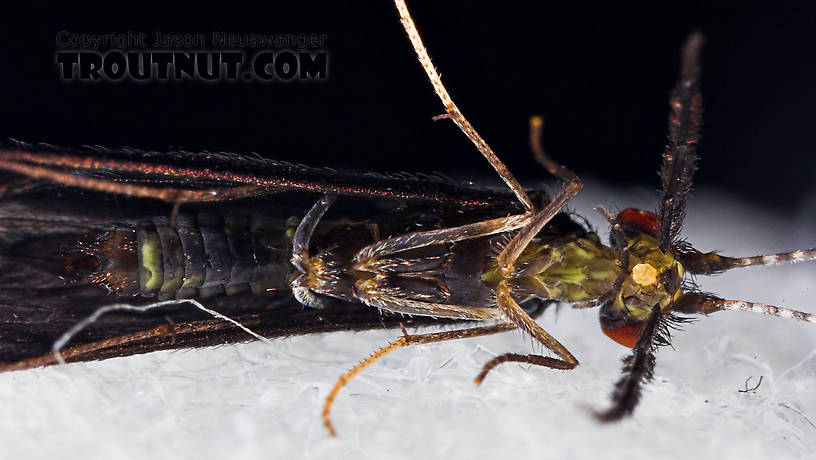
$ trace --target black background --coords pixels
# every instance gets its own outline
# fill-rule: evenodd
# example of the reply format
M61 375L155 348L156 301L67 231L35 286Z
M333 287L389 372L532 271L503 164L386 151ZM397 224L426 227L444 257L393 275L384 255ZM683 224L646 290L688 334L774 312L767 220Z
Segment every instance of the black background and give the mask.
M489 168L463 135L449 122L432 122L431 117L442 111L402 31L394 6L387 2L269 4L262 7L229 3L214 8L195 4L173 9L141 3L62 6L26 4L24 10L5 11L0 29L3 69L0 73L0 137L76 147L85 144L163 150L173 149L256 152L265 156L319 166L380 171L440 171L459 178L491 178ZM409 5L430 52L457 104L490 144L525 182L550 179L532 160L527 145L527 118L534 113L546 116L545 142L550 154L576 171L619 186L637 184L656 189L659 156L665 142L668 95L677 77L678 50L689 31L697 27L706 33L703 84L706 113L697 185L718 186L749 199L787 209L814 197L816 118L815 11L792 6L669 2L626 4L586 2L579 5L487 2L413 3ZM328 34L329 76L327 82L257 83L68 83L60 81L54 59L56 33L64 29L73 33L145 32L206 33L210 32Z

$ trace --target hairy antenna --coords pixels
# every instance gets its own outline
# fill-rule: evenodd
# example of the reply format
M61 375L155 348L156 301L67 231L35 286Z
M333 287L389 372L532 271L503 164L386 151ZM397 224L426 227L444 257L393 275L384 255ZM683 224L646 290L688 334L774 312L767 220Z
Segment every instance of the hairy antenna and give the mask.
M816 260L816 248L813 249L799 250L789 252L738 258L727 257L714 253L689 252L680 254L683 266L690 274L701 274L705 275L717 273L731 269L741 267L771 265L778 265L786 263L796 263Z
M686 293L674 304L674 310L682 313L701 314L709 314L719 311L729 310L736 311L743 311L762 314L777 317L797 320L812 323L816 323L816 315L794 309L784 308L766 304L737 300L727 300L710 295L695 293Z
M641 393L641 385L652 379L656 360L654 353L660 340L655 340L659 329L658 325L660 321L661 311L660 306L654 306L646 322L633 349L633 353L624 359L623 376L617 383L612 395L613 406L607 410L594 412L595 417L602 422L611 422L619 420L631 414L639 401Z
M685 202L692 185L693 176L697 168L697 146L699 139L699 131L702 120L702 96L699 90L699 79L700 71L699 58L704 39L700 32L694 31L688 38L683 48L681 56L681 76L671 95L670 101L671 113L669 119L669 127L668 144L664 152L660 170L663 192L658 214L660 227L659 235L660 249L665 252L672 246L680 232L685 215Z

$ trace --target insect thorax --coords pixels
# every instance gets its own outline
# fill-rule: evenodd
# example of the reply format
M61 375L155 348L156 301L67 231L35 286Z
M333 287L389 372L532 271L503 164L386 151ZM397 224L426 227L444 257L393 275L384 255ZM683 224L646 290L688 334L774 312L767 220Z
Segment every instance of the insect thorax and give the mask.
M601 243L596 235L591 233L582 237L574 238L560 238L548 241L544 240L533 241L520 256L517 263L519 269L510 281L516 297L530 296L567 302L577 302L597 298L610 290L621 269L617 265L615 251ZM503 279L501 272L495 265L482 278L487 282L495 285Z

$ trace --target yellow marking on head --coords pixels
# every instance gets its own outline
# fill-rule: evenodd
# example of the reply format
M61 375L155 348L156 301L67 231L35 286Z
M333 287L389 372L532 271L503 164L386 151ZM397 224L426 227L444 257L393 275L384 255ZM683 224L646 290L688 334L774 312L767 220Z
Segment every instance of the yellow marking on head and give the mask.
M651 265L647 263L641 263L634 266L632 270L632 279L637 283L641 285L646 286L653 284L657 281L657 270Z

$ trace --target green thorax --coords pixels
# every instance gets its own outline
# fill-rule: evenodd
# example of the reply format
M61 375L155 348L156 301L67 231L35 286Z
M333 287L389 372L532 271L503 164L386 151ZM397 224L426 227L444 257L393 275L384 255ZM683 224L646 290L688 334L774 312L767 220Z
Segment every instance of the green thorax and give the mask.
M616 259L616 254L614 250L601 244L596 235L591 234L586 237L545 241L532 241L517 260L518 273L511 282L515 292L539 297L567 302L578 302L596 298L610 291L620 271ZM499 269L495 267L483 274L483 281L490 283L498 283L503 278Z
M629 249L628 265L620 268L617 251L600 243L596 235L591 234L586 237L533 242L526 248L517 261L518 270L510 281L515 295L520 299L529 295L566 302L578 302L596 299L611 291L622 269L627 271L621 286L612 301L612 308L621 310L634 317L647 316L655 304L664 308L682 294L681 283L684 273L683 268L671 252L662 253L656 239L650 235L639 232L628 237L626 243ZM497 267L493 267L483 275L482 279L487 283L496 284L505 279Z

